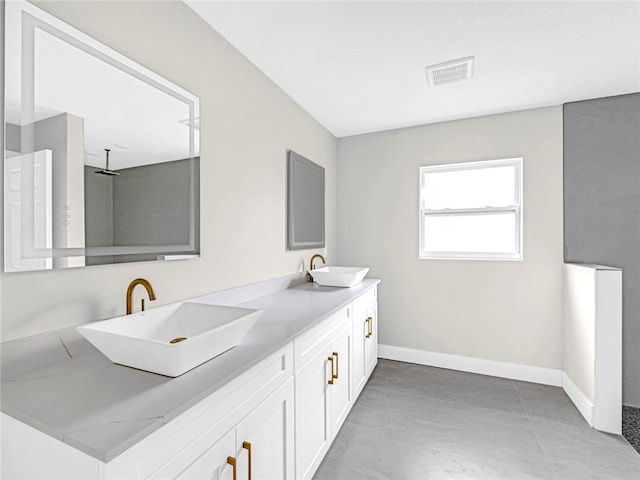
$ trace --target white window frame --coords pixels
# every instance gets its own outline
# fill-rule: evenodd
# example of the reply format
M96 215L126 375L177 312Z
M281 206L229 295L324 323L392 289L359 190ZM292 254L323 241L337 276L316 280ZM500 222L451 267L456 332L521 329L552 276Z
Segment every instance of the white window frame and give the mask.
M483 260L523 260L523 197L522 193L523 181L523 157L502 159L420 167L420 193L419 216L419 259ZM424 249L424 220L427 216L442 215L488 215L507 212L514 212L516 221L515 232L516 252L462 252L428 251ZM476 170L487 168L503 167L506 166L514 166L515 204L495 207L487 206L482 208L430 209L425 208L425 177L428 173L441 172L448 172L464 170Z

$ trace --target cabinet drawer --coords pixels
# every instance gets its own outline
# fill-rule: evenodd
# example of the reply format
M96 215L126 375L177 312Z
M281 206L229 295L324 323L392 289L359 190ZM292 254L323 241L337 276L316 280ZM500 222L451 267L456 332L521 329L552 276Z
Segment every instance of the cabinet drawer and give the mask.
M334 314L294 340L294 371L298 371L310 360L322 350L325 345L328 338L336 329L340 328L350 321L351 311L351 307L347 307Z

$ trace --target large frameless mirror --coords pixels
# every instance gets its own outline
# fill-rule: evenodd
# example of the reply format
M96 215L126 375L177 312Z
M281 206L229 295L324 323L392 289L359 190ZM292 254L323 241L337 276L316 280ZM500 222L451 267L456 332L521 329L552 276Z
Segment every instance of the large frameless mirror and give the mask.
M199 101L197 97L31 4L20 0L10 0L5 3L5 83L4 226L4 271L10 272L189 257L199 254Z

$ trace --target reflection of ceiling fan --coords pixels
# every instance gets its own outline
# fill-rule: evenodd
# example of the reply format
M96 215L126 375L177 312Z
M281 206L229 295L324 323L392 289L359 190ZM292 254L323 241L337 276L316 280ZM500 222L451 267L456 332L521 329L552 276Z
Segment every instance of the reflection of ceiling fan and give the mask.
M109 169L109 155L110 149L105 148L106 156L106 164L105 169L100 170L93 172L95 173L112 176L116 176L121 174L120 173Z

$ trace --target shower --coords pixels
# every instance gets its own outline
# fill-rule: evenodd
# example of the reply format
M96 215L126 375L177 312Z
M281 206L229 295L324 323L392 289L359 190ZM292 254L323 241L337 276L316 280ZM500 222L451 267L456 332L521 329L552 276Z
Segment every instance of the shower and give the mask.
M117 172L109 169L109 155L110 149L105 148L106 156L106 164L105 169L100 170L93 172L95 173L112 176L116 176L121 174Z

